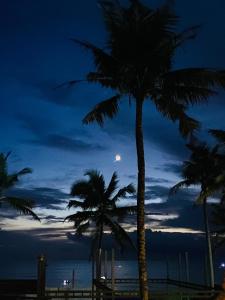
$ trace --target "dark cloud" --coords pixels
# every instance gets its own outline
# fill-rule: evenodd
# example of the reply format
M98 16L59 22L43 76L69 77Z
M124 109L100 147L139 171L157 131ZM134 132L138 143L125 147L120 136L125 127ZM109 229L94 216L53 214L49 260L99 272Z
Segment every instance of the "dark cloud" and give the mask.
M161 166L157 167L154 168L157 170L161 170L163 171L172 173L180 175L182 171L182 163L176 162L177 163L172 163L172 162L170 163L165 163Z
M64 204L65 204L65 208L68 200L69 195L65 193L58 189L42 187L38 187L40 188L33 188L27 189L19 188L15 188L8 190L7 195L20 197L26 199L31 199L35 201L36 206L43 208L59 210L63 209L58 206Z
M74 130L71 129L71 132L69 132L69 136L61 133L51 133L56 131L59 127L57 123L50 118L48 119L38 116L26 114L17 114L17 118L24 128L31 132L34 138L28 138L23 140L23 142L30 144L48 147L66 151L75 152L93 151L94 150L98 151L105 150L106 147L95 142L91 142L89 134L84 130L80 129Z
M151 177L146 176L145 178L145 182L148 183L156 184L159 183L171 183L171 181L167 179L163 178L159 178ZM127 175L127 177L133 180L137 180L137 175Z
M78 152L91 151L95 150L97 151L101 151L106 149L104 146L97 144L86 142L78 138L72 138L58 134L50 134L43 137L38 140L28 140L25 142L35 145L45 146L46 147L73 152Z

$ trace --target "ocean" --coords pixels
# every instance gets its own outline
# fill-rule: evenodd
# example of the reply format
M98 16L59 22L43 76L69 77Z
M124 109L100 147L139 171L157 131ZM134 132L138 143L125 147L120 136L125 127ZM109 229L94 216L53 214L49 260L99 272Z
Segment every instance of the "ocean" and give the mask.
M62 287L64 280L68 280L72 283L73 274L74 272L74 285L75 289L86 289L91 287L92 265L90 261L86 260L61 260L56 261L47 261L46 277L47 287ZM148 261L148 273L151 278L166 278L167 276L172 279L187 281L187 272L184 259L181 260L180 269L177 256L166 260L161 259ZM23 262L19 261L11 263L1 262L0 273L0 279L36 279L37 269L36 261L28 261ZM115 278L138 278L138 270L137 261L131 260L122 260L120 261L115 261L114 267L115 273ZM206 278L204 263L204 259L189 259L189 274L190 282L201 283L206 283ZM216 281L218 284L221 282L222 276L224 270L219 266L220 262L219 261L215 263L215 269ZM111 274L111 263L109 261L107 266L108 278Z

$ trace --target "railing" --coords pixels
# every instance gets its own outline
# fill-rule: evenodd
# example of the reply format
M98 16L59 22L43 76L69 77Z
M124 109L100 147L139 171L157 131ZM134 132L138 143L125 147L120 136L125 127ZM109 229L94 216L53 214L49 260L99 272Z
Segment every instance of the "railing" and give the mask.
M128 290L106 291L100 291L100 295L98 291L84 290L59 290L52 291L54 290L46 290L45 295L51 299L89 299L95 299L100 296L104 299L130 299L139 299L139 291L135 290ZM151 299L179 299L183 300L190 299L210 299L215 296L223 292L215 291L204 291L200 291L180 292L150 292ZM225 295L224 291L223 293L224 297Z
M135 299L139 299L139 291L135 290L127 290L107 291L103 291L80 290L76 290L50 289L45 291L45 297L41 298L42 299L54 300L57 299L95 299L100 297L105 300L110 299L121 300L130 299L134 300ZM196 291L184 292L186 291L178 292L150 292L150 298L153 300L165 300L169 299L178 300L187 300L206 299L204 300L211 299L215 299L218 294L225 296L225 292L213 291L204 291ZM30 294L22 295L18 298L12 298L15 294L11 293L12 294L7 294L6 298L1 298L5 299L36 300L39 299L37 294ZM12 297L8 299L7 297Z

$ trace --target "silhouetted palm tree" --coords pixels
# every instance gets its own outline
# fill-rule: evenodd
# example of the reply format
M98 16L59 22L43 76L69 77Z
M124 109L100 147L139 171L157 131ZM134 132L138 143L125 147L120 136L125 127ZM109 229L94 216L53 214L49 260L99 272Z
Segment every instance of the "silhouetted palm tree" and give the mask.
M138 167L137 210L138 248L140 291L141 299L148 300L148 289L145 242L144 199L145 195L145 165L142 120L143 120L143 104L145 100L151 100L162 114L173 122L178 121L180 132L186 137L199 127L199 123L185 113L190 105L205 102L211 96L215 94L215 86L225 86L225 72L204 68L198 68L174 69L174 59L177 49L184 45L187 41L194 38L196 34L197 26L191 27L181 32L177 31L178 16L173 11L171 5L166 4L157 9L152 9L144 5L138 0L130 0L130 7L122 7L118 1L100 1L104 17L107 34L107 42L105 47L101 48L88 42L74 39L74 41L92 53L95 66L94 72L89 72L84 80L73 80L67 84L72 85L82 81L99 84L103 87L117 91L114 96L97 104L93 109L84 119L84 123L90 123L95 121L102 125L107 117L112 118L117 114L120 102L127 97L130 101L134 101L136 106L136 127L135 131Z
M136 206L125 206L121 207L117 206L118 201L127 196L135 193L134 185L130 184L118 190L118 178L116 173L113 174L108 187L106 187L104 178L102 174L95 170L89 170L84 175L88 176L88 180L81 180L77 181L72 185L71 192L72 196L80 198L83 201L73 200L69 200L68 208L74 208L83 209L74 214L67 216L65 220L74 222L74 226L77 234L89 233L93 236L92 245L92 255L94 250L102 248L102 242L104 230L108 229L110 230L121 249L128 243L133 244L129 236L119 223L121 220L122 222L127 214L136 212Z
M177 184L171 189L171 193L177 192L180 188L184 187L188 187L194 185L200 185L200 192L196 200L196 204L202 204L203 206L206 240L207 242L208 264L210 273L210 283L211 287L214 287L214 274L212 254L211 240L207 207L207 199L215 193L218 189L218 185L216 181L219 177L223 169L224 163L224 157L219 151L218 144L211 149L204 144L193 144L191 145L187 145L192 152L189 160L184 162L182 173L183 180Z
M215 235L214 240L214 246L215 250L223 245L224 245L225 241L225 202L222 202L222 203L214 205L213 208L211 221L214 226L214 230L213 230Z
M39 217L34 213L32 209L34 205L34 203L32 200L24 199L17 197L8 196L7 193L8 189L14 187L15 185L18 181L20 176L22 176L28 174L32 172L30 168L25 168L17 172L10 174L8 172L8 163L7 161L10 154L10 151L9 153L5 155L2 153L0 153L0 207L4 205L4 204L9 206L15 209L22 214L27 215L31 215L35 220L39 220L40 221Z

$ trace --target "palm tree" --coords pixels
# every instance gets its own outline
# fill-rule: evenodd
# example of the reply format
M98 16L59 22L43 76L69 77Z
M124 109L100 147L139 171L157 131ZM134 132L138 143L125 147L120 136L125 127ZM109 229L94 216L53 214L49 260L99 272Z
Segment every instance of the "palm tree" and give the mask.
M71 188L71 195L79 198L83 201L77 200L70 200L67 208L74 208L83 209L74 214L67 216L65 220L74 222L74 226L77 234L81 235L88 232L92 235L92 249L91 254L93 255L94 250L102 248L102 244L104 231L107 227L111 231L117 243L122 250L127 243L133 245L132 241L129 236L119 223L119 222L124 220L125 216L136 212L136 206L117 206L118 201L122 198L135 193L134 185L130 184L117 190L119 181L116 173L113 173L109 185L106 187L104 176L95 170L89 170L83 175L88 176L88 180L79 180L74 183Z
M143 134L143 105L145 100L152 100L161 114L174 122L178 121L181 134L186 137L199 127L199 122L188 116L186 112L189 106L198 103L206 102L209 96L213 96L216 92L215 87L225 87L225 72L204 68L196 68L174 69L174 59L177 49L184 45L187 41L195 37L198 26L194 26L180 32L177 31L178 16L174 12L169 2L158 9L149 8L137 0L130 0L130 5L126 7L121 6L119 1L100 1L107 33L107 41L105 47L101 48L88 42L75 39L72 40L82 47L90 51L93 57L95 67L93 71L89 72L83 80L73 80L67 83L72 85L82 81L99 84L103 87L116 91L115 95L97 104L84 118L83 123L97 122L102 126L106 118L112 118L117 114L120 102L127 98L136 104L136 121L135 130L138 170L137 199L137 220L139 275L141 299L148 300L147 268L146 261L144 208L145 202L145 164Z
M171 193L177 192L180 188L184 187L188 187L194 185L200 185L200 192L196 200L196 204L202 204L203 208L205 228L205 232L207 245L208 263L210 275L210 284L213 289L214 287L214 274L212 254L211 239L210 233L208 213L207 206L207 199L214 194L218 187L216 181L219 177L223 169L224 163L224 157L219 151L218 145L214 146L211 150L206 144L190 144L186 146L191 150L191 155L189 161L185 161L183 167L182 174L183 180L171 188Z
M214 205L214 208L212 212L212 220L211 218L212 223L214 226L215 227L213 231L214 231L215 235L214 242L214 250L215 250L223 245L224 245L225 241L225 204L223 201L222 203Z
M30 168L24 168L18 172L17 172L10 174L8 172L8 161L7 161L10 154L10 151L9 153L5 155L2 153L0 153L0 207L4 206L2 205L7 205L15 209L20 213L24 215L29 215L31 216L36 220L40 221L39 217L34 213L32 209L34 205L34 203L32 200L24 199L17 197L13 197L8 195L7 193L8 189L14 187L15 185L19 180L20 176L22 176L28 174L32 172Z

